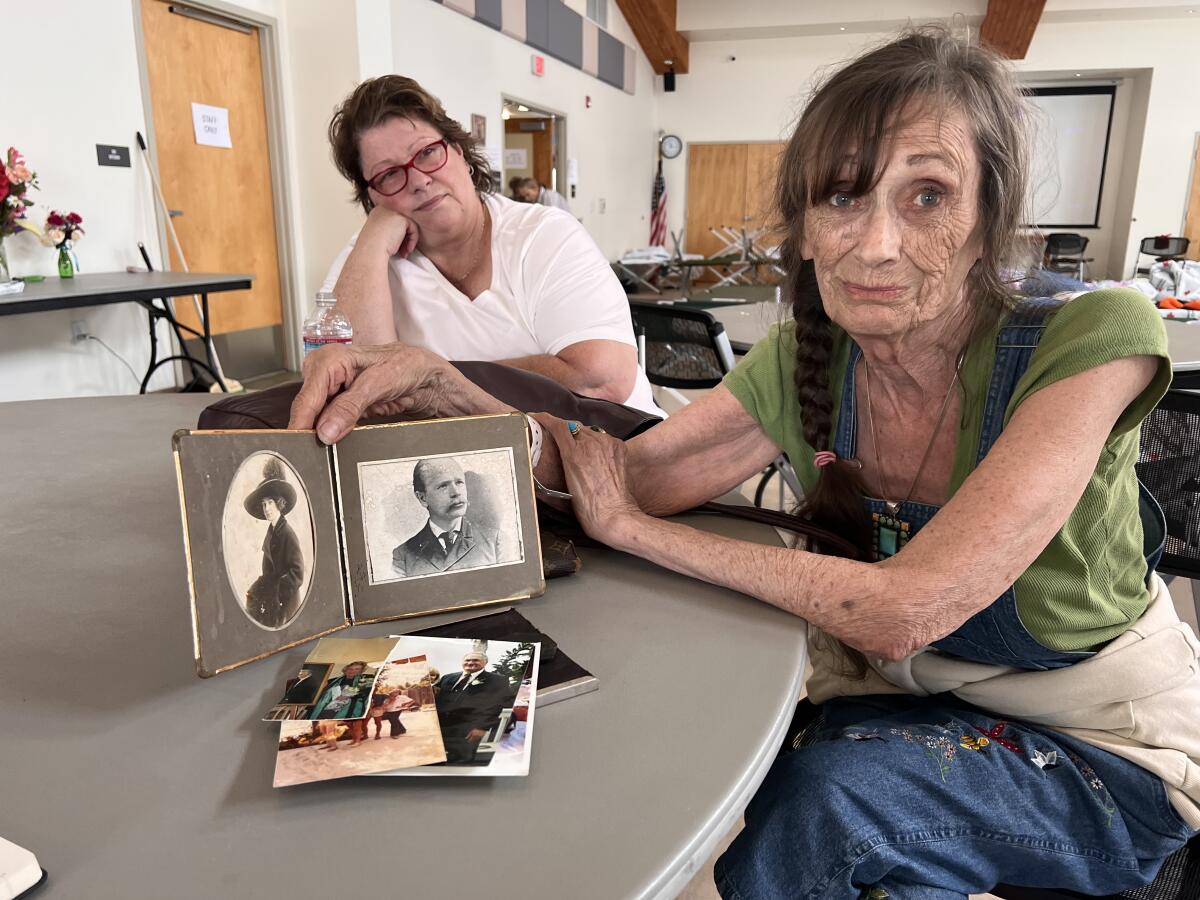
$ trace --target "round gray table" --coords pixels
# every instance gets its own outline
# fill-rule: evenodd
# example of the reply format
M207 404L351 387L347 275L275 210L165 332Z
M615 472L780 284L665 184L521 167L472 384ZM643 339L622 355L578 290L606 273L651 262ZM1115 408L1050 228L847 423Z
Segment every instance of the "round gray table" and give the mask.
M307 653L307 645L204 681L194 676L181 528L169 438L175 429L193 425L208 396L163 395L0 404L3 541L0 545L0 721L0 835L33 851L50 874L42 898L391 897L586 898L672 897L684 886L739 815L768 767L793 711L804 662L804 622L742 595L682 577L620 553L584 548L580 574L549 582L546 594L516 607L600 679L600 690L547 707L538 714L528 778L360 778L273 790L275 727L258 719ZM777 544L773 529L697 516L701 528ZM348 635L373 636L450 620L446 615L355 628Z

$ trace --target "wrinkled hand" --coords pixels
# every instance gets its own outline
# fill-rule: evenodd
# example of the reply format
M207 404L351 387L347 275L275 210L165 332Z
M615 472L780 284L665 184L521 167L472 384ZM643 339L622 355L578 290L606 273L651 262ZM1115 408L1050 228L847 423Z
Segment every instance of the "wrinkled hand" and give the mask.
M466 740L471 743L478 743L487 733L485 730L477 728L473 728L466 734Z
M378 346L336 345L316 349L305 358L303 368L304 384L292 404L289 428L300 429L315 428L321 441L331 444L341 439L365 416L385 416L408 415L415 419L461 414L454 402L456 391L465 391L469 384L453 366L437 355L421 348L396 343Z
M571 494L574 513L588 536L611 545L621 526L631 517L642 514L627 485L626 472L626 448L624 442L582 424L573 437L565 421L547 416L536 416L554 439L559 452L568 490Z
M376 206L371 210L363 227L360 232L356 243L371 244L384 248L388 256L398 256L406 259L416 247L419 239L419 231L415 223L399 213L381 206Z

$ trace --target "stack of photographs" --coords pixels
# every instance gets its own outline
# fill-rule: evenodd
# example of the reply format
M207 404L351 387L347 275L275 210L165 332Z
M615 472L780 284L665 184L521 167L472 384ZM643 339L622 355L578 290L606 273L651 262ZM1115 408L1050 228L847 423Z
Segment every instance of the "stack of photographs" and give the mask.
M516 776L528 774L541 642L406 636L364 639L324 638L318 641L295 677L289 679L278 701L267 711L263 720L281 723L273 786L281 787L358 775L431 775Z

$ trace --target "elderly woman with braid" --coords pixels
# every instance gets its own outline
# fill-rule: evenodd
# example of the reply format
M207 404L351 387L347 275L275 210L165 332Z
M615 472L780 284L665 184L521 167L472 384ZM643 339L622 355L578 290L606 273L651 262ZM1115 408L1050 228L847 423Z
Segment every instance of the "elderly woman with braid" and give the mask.
M1120 289L1087 293L1063 304L1015 295L1005 279L1027 189L1024 97L1003 59L940 31L919 30L865 54L828 78L812 97L783 156L777 187L794 321L776 327L714 392L626 444L575 424L538 416L547 433L535 471L541 484L570 492L576 517L595 539L688 575L733 588L809 620L813 673L806 686L819 711L793 752L782 753L746 812L746 827L717 864L717 883L724 897L963 897L1002 882L1110 894L1147 882L1200 825L1200 678L1196 638L1179 619L1144 547L1135 464L1140 422L1169 386L1170 368L1162 322L1143 297ZM348 348L320 358L296 403L293 423L336 441L364 410L419 408L439 414L500 411L505 408L454 374ZM727 491L752 476L784 450L805 485L804 515L857 541L858 560L739 542L663 519Z

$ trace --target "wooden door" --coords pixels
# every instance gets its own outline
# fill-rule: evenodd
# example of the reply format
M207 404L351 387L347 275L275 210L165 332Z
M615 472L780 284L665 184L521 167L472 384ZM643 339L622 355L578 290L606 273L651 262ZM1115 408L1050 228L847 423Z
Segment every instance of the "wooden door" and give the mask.
M248 34L171 12L163 0L140 0L154 130L154 141L161 185L168 208L184 213L172 219L190 271L253 274L252 289L209 296L212 331L221 334L282 325L282 310L259 34L253 27ZM227 109L232 148L198 145L193 127L192 102ZM197 323L190 303L176 303L177 318L194 327ZM183 268L171 246L171 269Z
M686 252L712 256L721 251L724 245L709 229L713 227L741 227L745 224L746 206L747 144L690 144L688 150L687 209L685 243Z
M711 230L715 226L752 231L773 225L773 213L776 172L784 144L780 142L734 144L689 144L688 165L686 251L710 256L721 252L725 245ZM755 245L759 251L765 251L779 244L779 235L771 234L756 238ZM778 276L766 267L760 267L755 276L759 281L774 282ZM697 279L702 281L712 274L707 271Z
M774 225L774 212L777 172L780 158L785 145L781 142L755 143L746 145L747 154L746 203L746 228L768 228ZM776 238L759 240L759 245L771 246L779 242Z
M1200 259L1200 137L1197 138L1192 171L1192 178L1185 222L1184 235L1190 242L1186 258L1194 260Z

